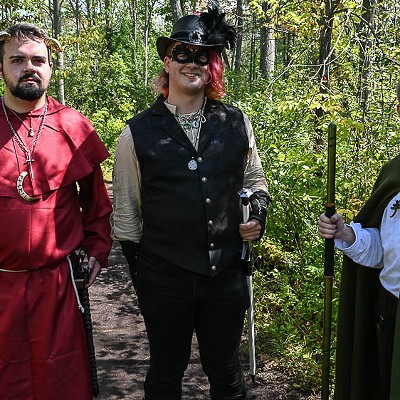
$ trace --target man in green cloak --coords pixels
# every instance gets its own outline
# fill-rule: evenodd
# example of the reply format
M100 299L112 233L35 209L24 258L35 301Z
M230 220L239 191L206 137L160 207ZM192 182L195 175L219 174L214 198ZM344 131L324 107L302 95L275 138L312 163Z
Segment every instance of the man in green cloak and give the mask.
M336 214L329 218L322 214L318 222L318 232L323 239L335 238L335 246L344 253L340 291L337 335L336 370L335 400L400 400L400 323L400 309L397 305L400 291L400 155L383 166L375 183L371 196L358 214L350 224L345 224L341 215ZM399 100L397 110L400 116L400 82L397 87L397 96Z

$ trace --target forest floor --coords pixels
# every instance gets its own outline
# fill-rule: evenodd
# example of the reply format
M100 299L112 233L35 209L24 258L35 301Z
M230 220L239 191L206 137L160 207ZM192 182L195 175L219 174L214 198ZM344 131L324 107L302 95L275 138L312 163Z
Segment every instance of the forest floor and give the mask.
M131 282L127 265L118 243L114 243L110 257L110 267L103 270L90 290L91 308L100 392L97 400L143 400L143 383L149 363L149 354L148 345L144 323L138 307L136 295ZM319 400L319 395L299 390L294 377L286 371L279 368L273 360L257 360L256 380L254 384L249 374L248 354L243 354L242 361L248 392L248 400ZM185 375L183 383L183 399L200 400L209 399L208 390L208 382L202 370L195 337L194 337L191 361Z

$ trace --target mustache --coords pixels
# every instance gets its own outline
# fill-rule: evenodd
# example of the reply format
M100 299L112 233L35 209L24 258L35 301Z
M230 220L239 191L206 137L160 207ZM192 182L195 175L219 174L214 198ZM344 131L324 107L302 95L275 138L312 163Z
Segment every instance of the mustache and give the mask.
M25 74L19 78L18 83L20 83L25 79L31 79L38 83L41 83L42 80L41 79L37 74L33 73L28 73L26 74Z

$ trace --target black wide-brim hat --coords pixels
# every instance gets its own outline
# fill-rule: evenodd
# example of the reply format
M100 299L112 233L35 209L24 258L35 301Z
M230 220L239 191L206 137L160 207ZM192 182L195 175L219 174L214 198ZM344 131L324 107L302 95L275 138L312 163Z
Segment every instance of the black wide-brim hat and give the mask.
M216 9L209 9L208 12L204 12L199 15L188 15L181 18L175 23L170 37L159 37L156 42L157 51L160 58L164 60L168 48L172 43L177 42L193 45L213 48L218 52L222 52L223 48L230 48L234 47L236 40L236 32L234 28L224 22L224 18L225 14L221 13Z

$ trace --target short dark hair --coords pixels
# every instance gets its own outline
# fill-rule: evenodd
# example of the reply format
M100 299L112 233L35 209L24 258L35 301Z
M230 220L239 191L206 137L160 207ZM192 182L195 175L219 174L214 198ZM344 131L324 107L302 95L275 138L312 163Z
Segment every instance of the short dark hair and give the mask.
M41 28L35 25L27 23L20 23L12 26L6 29L5 31L13 37L20 39L28 39L36 41L40 41L45 40L50 38L45 31ZM0 63L3 64L4 51L4 47L5 41L0 41ZM49 52L49 63L50 61L50 50Z

